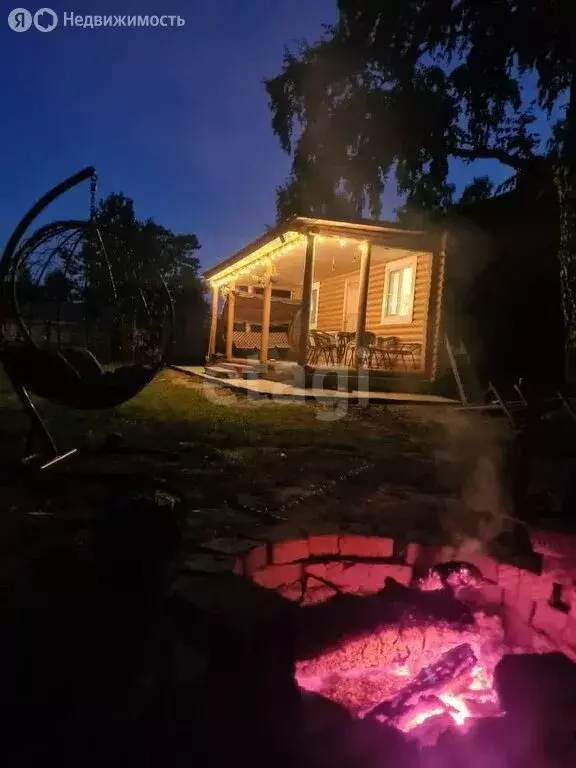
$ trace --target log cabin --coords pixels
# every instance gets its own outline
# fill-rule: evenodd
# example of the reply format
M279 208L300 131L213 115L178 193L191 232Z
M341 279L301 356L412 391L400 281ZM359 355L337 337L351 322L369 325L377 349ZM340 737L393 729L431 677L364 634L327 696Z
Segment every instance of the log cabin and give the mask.
M306 369L346 369L352 373L362 368L390 383L401 378L419 386L432 384L436 378L442 337L442 298L445 255L445 233L438 231L408 230L396 224L370 221L332 221L297 216L271 229L255 241L205 272L204 276L210 286L212 303L208 360L213 361L218 352L229 362L248 357L257 358L263 375L274 368L272 359L282 358Z
M489 382L512 382L527 377L537 388L554 390L563 378L563 333L557 260L557 208L552 191L543 193L528 180L513 191L477 203L447 217L440 228L407 229L395 223L368 221L336 221L294 216L204 273L213 294L208 359L212 362L219 351L221 360L232 361L249 358L259 366L259 376L273 376L283 360L310 370L369 371L369 388L400 392L440 392L466 401L481 399Z

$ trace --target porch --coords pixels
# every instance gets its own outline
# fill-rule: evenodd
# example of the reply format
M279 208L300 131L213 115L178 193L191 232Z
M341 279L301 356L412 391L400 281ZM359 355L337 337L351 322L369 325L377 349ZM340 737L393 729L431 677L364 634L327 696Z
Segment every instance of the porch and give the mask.
M262 377L269 377L268 362L291 361L303 368L345 370L351 375L366 371L395 379L400 374L431 383L437 374L444 261L444 236L437 233L405 230L393 224L374 224L367 222L338 222L295 217L205 273L212 290L212 308L208 362L255 357L262 366Z
M237 360L207 367L191 366L172 366L177 370L190 376L202 379L207 383L250 397L286 402L348 403L354 405L381 404L386 405L399 404L461 406L459 400L418 390L408 391L403 378L399 376L397 388L388 384L388 389L379 392L378 385L368 376L350 377L347 372L336 369L315 369L307 382L307 374L295 363L273 363L265 368L256 363Z

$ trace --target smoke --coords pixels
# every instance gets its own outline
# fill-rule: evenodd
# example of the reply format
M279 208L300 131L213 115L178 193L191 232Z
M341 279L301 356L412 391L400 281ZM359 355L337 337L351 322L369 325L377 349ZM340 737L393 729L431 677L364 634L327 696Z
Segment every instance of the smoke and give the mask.
M445 411L442 419L443 439L435 453L440 482L452 490L452 497L447 503L442 516L442 525L446 537L457 550L459 556L483 549L504 530L508 527L510 513L504 480L504 448L506 436L501 422L469 413L453 411Z

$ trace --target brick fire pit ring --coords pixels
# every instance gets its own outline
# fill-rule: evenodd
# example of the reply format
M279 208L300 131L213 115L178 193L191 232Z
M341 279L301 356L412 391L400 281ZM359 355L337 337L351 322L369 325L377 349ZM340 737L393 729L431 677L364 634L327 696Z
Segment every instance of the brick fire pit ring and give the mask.
M373 594L382 588L388 577L408 587L416 576L435 564L448 562L456 558L471 563L479 569L484 579L482 590L486 605L499 610L505 625L507 644L528 652L561 652L576 662L576 592L572 592L573 567L572 548L568 557L543 543L530 559L529 567L524 563L502 562L493 557L477 553L461 555L451 546L424 546L417 543L401 543L387 537L344 534L324 534L260 545L236 561L235 572L247 577L260 586L273 590L289 600L305 605L324 602L338 593L365 595Z

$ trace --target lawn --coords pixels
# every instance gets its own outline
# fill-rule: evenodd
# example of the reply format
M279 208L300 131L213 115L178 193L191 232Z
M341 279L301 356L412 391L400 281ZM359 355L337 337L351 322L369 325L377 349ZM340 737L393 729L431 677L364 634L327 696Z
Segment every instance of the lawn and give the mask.
M70 532L74 536L102 507L121 495L160 485L183 495L187 511L187 539L190 549L246 549L256 541L335 529L379 533L431 541L444 541L485 534L485 507L498 505L499 486L490 469L498 464L499 439L493 424L441 406L350 406L344 415L320 404L286 404L242 397L220 389L207 389L202 380L169 370L161 374L139 397L113 412L71 412L42 403L38 404L62 447L84 447L72 461L39 475L16 473L13 462L23 450L26 421L14 396L4 387L0 401L0 453L5 469L0 490L5 511L4 552L16 550L26 539L43 540L46 529ZM114 453L102 451L102 443L111 432L121 436L125 449Z

